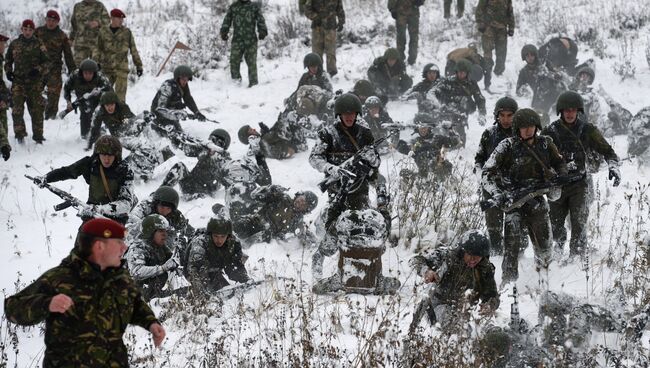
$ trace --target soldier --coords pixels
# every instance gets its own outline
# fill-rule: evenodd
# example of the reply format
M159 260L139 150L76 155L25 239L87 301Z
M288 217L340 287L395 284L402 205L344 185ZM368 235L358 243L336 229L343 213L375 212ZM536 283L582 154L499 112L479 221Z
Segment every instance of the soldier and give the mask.
M92 118L92 126L86 150L90 150L95 141L100 137L102 125L105 125L113 136L122 137L129 127L128 120L135 116L131 111L128 105L120 100L115 92L114 91L104 92L101 96L99 105Z
M488 69L491 70L494 65L494 73L499 77L505 70L505 61L507 53L507 37L514 35L515 20L512 5L512 0L500 0L496 2L485 0L480 0L477 6L475 16L478 30L481 34L482 47L484 52L484 56ZM492 54L493 49L496 53L496 63L493 61Z
M151 214L142 219L141 231L138 237L130 241L129 250L126 256L128 263L129 272L142 292L142 297L146 301L156 298L166 297L172 294L169 289L163 290L168 278L168 272L176 270L180 266L178 258L174 257L171 251L178 245L173 241L168 240L168 232L171 228L167 219L159 214Z
M165 337L165 331L150 308L143 299L140 291L126 269L121 266L122 257L127 248L123 240L126 230L120 224L108 219L94 219L81 226L73 249L60 265L47 271L31 284L18 293L5 299L5 312L8 320L19 325L30 326L45 322L45 349L42 367L68 366L123 367L130 365L127 350L122 338L129 323L145 328L152 334L154 346L160 346Z
M379 97L375 96L369 96L366 100L363 107L364 112L363 119L367 124L371 131L375 139L384 138L391 134L393 138L391 141L385 141L377 147L380 154L386 154L389 150L389 143L396 143L399 138L399 130L395 128L395 124L393 120L385 109Z
M427 92L432 88L438 83L440 82L440 71L437 65L432 63L430 63L425 65L422 72L422 76L423 80L411 88L411 93L418 93L422 96L418 98L418 102L426 96Z
M133 188L133 173L122 159L122 146L117 138L109 135L104 135L97 140L92 156L87 156L69 166L62 167L51 171L47 174L38 178L36 184L51 183L64 180L75 179L81 175L89 186L89 196L87 202L88 206L80 210L79 215L84 222L97 215L110 218L123 224L127 222L129 213L138 201Z
M238 0L229 7L220 30L221 38L226 42L231 25L233 26L233 38L231 44L230 67L232 80L241 81L240 66L243 56L248 67L249 87L251 87L258 84L257 67L256 63L257 51L257 40L263 40L268 34L266 24L259 4L251 2L250 0ZM257 26L257 35L255 30Z
M11 93L13 102L12 113L14 132L15 136L19 143L23 143L24 139L27 135L25 123L23 116L25 102L32 120L32 140L41 145L45 139L43 135L43 122L44 104L42 95L44 78L47 74L49 59L44 45L38 38L34 37L35 26L31 18L23 21L19 38L11 42L6 55L5 71L8 80L12 82Z
M8 109L11 97L9 89L5 85L3 76L4 70L3 66L4 60L5 43L9 38L0 34L0 152L4 160L7 161L10 156L11 147L8 140L8 128L6 110Z
M64 86L64 97L67 103L67 111L73 110L72 99L72 92L74 92L78 101L82 101L80 105L80 131L82 139L86 140L90 130L92 121L93 113L99 104L102 92L113 91L109 81L100 70L95 60L87 59L82 61L78 69L66 82Z
M628 136L628 157L638 157L640 165L647 165L650 161L650 135L650 106L646 106L637 113L630 122L630 133Z
M182 131L179 121L185 119L189 116L184 110L186 106L193 112L197 120L201 121L205 121L206 117L200 112L190 92L189 85L189 81L192 81L192 71L190 67L185 65L180 65L175 68L173 74L173 79L169 79L164 82L158 90L152 102L151 111L154 114L159 125L171 125L176 131Z
M109 27L102 27L99 32L97 49L99 53L99 61L104 72L121 101L127 101L125 99L128 83L128 76L129 70L128 57L129 51L136 68L136 73L139 78L143 73L143 64L140 58L133 35L130 29L122 24L126 15L119 9L112 9L110 13L111 19Z
M551 137L567 163L569 174L583 174L585 179L562 186L562 196L558 200L550 202L550 216L554 240L558 249L562 249L567 239L567 232L564 224L568 214L571 218L571 237L569 245L571 255L583 255L587 244L587 236L586 232L589 213L589 206L592 200L591 190L592 184L590 173L597 171L602 159L607 162L609 170L609 180L613 179L613 186L619 186L621 179L617 155L598 129L592 124L579 117L578 112L584 113L584 104L580 95L570 90L561 94L556 103L556 111L560 118L544 129L541 133Z
M547 181L559 175L566 176L566 166L560 153L550 137L537 134L541 129L540 116L533 109L519 109L514 115L512 124L513 136L507 138L498 144L483 167L482 187L493 200L496 205L500 207L507 203L514 190L530 187ZM525 227L534 246L536 271L547 270L550 263L551 237L548 203L543 194L538 194L519 207L506 212L504 220L504 255L502 267L503 271L503 283L518 279L518 257L520 250L527 246Z
M83 0L74 5L71 21L72 30L70 36L70 40L73 41L75 64L79 65L83 60L88 59L98 60L99 54L97 47L100 28L108 27L110 21L108 12L103 3L97 0Z
M378 96L372 83L367 80L360 80L354 83L353 89L349 93L353 94L359 99L362 104L365 103L366 99L371 96ZM387 102L387 99L385 99L385 96L379 96L383 103Z
M483 132L475 158L475 171L481 172L486 162L500 143L500 142L513 135L512 125L513 117L518 109L518 105L516 101L509 97L502 97L497 102L494 109L494 125ZM491 244L491 250L493 254L500 255L503 253L503 235L504 213L499 207L490 207L484 209L485 220ZM486 190L482 190L483 203L489 199L489 194Z
M205 230L201 232L191 241L190 248L188 274L190 283L195 291L205 294L211 294L230 284L225 278L224 274L232 281L244 283L250 280L244 265L241 244L232 233L232 224L230 220L225 218L211 218Z
M384 56L376 58L373 62L373 65L369 68L367 73L369 81L376 87L378 94L388 97L390 99L395 99L411 87L413 83L412 79L407 75L404 63L400 57L398 50L394 48L390 48L385 51Z
M576 71L578 47L574 40L567 37L554 37L539 48L539 57L541 62L546 64L548 68L554 71L562 71L572 76L574 75Z
M326 56L327 70L328 74L333 77L337 74L336 55L337 31L342 33L345 22L345 15L342 0L300 0L304 5L304 13L307 18L311 20L312 38L312 51L321 57Z
M464 11L464 6L465 0L456 0L456 6L457 18L462 18ZM444 16L445 20L450 18L451 5L453 0L444 0Z
M537 88L538 77L544 68L539 60L537 47L531 44L528 44L522 47L521 54L522 61L525 61L526 65L520 70L517 81L516 90L517 96L521 97L527 94L526 93L523 87L528 86L534 92Z
M423 5L424 0L408 0L404 1L394 0L388 0L388 9L395 20L397 37L397 49L399 52L401 60L405 60L406 32L408 27L409 39L409 55L407 61L409 65L413 65L416 60L418 51L419 29L419 7Z
M488 69L488 64L485 58L478 53L478 47L476 43L472 42L467 47L454 49L447 56L447 61L445 67L445 76L449 77L454 75L457 71L456 64L462 60L469 60L471 66L468 73L469 77L476 82L479 82L484 76L484 86L487 91L491 84L491 65Z
M54 10L49 10L46 14L45 25L36 29L35 36L42 41L46 48L50 63L49 69L46 75L47 101L47 106L45 109L45 119L55 119L57 114L59 100L63 83L62 80L62 53L67 69L67 74L70 75L77 68L72 54L71 43L66 33L59 28L60 15Z
M253 133L248 133L254 131L255 136L260 138L259 147L263 157L266 157L280 160L290 158L297 152L306 150L306 142L296 142L287 138L285 134L277 129L281 127L276 124L273 128L269 128L264 123L260 123L260 127L261 133L258 133L257 130L247 125L242 126L238 131L238 135L242 143L248 141L248 136L253 135Z
M495 267L489 260L490 248L490 242L484 234L477 230L469 230L462 234L456 247L438 247L430 254L425 256L419 255L411 259L410 264L417 274L423 277L425 283L436 283L436 288L432 289L428 297L421 301L416 310L409 328L410 333L415 331L422 317L426 314L432 326L440 322L444 329L453 319L458 308L468 301L473 304L481 302L481 314L493 314L498 308L500 303L499 296L494 277ZM468 290L473 291L467 300L466 294Z
M0 123L0 153L1 153L4 160L5 161L7 161L10 157L11 147L8 140L7 134L3 126Z
M477 362L476 366L481 366L498 368L532 367L539 368L548 366L550 359L549 354L542 348L538 346L532 336L527 333L520 333L509 328L493 327L489 327L486 331L480 338L477 351Z
M330 92L334 91L327 75L324 74L321 56L318 54L312 52L305 56L303 62L304 67L308 69L301 77L298 84L298 89L302 86L309 85L317 86L324 90Z

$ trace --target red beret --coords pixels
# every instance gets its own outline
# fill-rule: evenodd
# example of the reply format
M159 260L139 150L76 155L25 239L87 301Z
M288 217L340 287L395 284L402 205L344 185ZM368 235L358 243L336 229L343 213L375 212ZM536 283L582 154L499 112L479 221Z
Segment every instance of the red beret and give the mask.
M23 21L22 26L22 27L26 27L30 28L35 29L35 24L32 19L27 19Z
M1 34L0 35L0 42L4 42L8 40L9 38Z
M106 239L113 238L124 239L126 230L123 225L113 220L102 218L94 218L84 223L81 227L80 232L100 238L104 238Z
M60 20L60 18L59 13L54 10L49 10L46 14L46 18L50 18L54 19L58 21Z
M122 18L126 18L126 16L124 12L119 9L116 8L111 10L110 15L112 17Z

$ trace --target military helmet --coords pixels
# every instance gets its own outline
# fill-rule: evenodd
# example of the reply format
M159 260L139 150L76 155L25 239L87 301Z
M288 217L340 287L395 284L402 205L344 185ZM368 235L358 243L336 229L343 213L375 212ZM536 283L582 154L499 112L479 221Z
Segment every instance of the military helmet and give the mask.
M413 121L415 125L422 126L430 126L428 127L434 126L436 122L435 119L432 114L420 112L415 114Z
M212 211L215 216L225 218L229 217L227 215L226 208L223 204L219 203L215 203L211 208Z
M191 68L189 66L185 65L179 65L174 69L173 76L175 80L177 80L182 77L187 77L191 82L193 78L193 73Z
M516 111L513 117L513 130L515 135L519 134L518 131L521 128L532 126L536 126L541 131L541 120L539 114L535 111L529 108L524 108Z
M318 203L318 197L314 192L310 191L302 191L297 193L296 192L295 197L302 196L304 196L307 204L306 213L313 211L316 207Z
M343 113L354 112L360 114L362 110L362 105L360 99L355 95L350 93L346 93L338 97L335 102L335 114L339 115Z
M114 136L110 135L103 135L95 141L94 150L94 154L99 154L114 155L117 160L121 160L122 154L122 146L118 138Z
M484 257L488 257L490 253L490 242L487 236L483 232L476 230L470 230L463 233L459 241L459 246L467 253L471 255Z
M480 65L476 64L472 64L471 69L469 75L469 79L475 82L480 82L483 77L483 69Z
M155 204L170 205L174 210L178 208L179 200L179 195L177 191L173 187L169 186L162 185L155 191L152 198Z
M336 222L336 228L339 244L345 247L383 248L385 239L387 232L386 221L382 215L377 211L373 209L367 209L363 210L345 210L339 217Z
M524 62L526 59L527 54L533 54L535 57L537 61L538 57L538 51L537 47L531 44L524 45L521 51L521 57Z
M119 102L119 98L115 92L111 91L107 91L102 94L100 100L100 104L103 105L112 104L116 104Z
M385 59L393 59L398 60L400 59L400 55L399 51L395 48L388 48L383 55Z
M575 108L579 111L584 113L584 103L582 97L577 93L573 91L564 91L558 98L556 104L556 112L559 116L561 114L562 110L571 108Z
M365 107L370 108L377 107L381 108L383 105L379 97L375 96L371 96L367 98L364 104Z
M422 78L426 79L427 77L428 72L433 71L437 73L438 77L440 77L440 71L437 65L433 63L429 63L424 66L422 73Z
M360 80L355 83L355 84L353 88L353 92L358 96L362 96L366 97L375 95L375 91L374 87L370 81L366 80Z
M321 56L315 53L309 53L304 57L303 64L305 68L306 68L310 66L319 66L319 72L321 68L322 70L322 61Z
M84 59L80 64L79 69L81 72L86 71L90 71L95 73L99 70L99 66L98 65L94 60L90 59Z
M249 144L249 135L250 125L247 124L243 126L238 130L238 137L241 143L245 144L245 145Z
M456 62L455 68L455 72L465 72L469 75L471 73L473 64L468 60L464 58Z
M595 72L591 67L587 66L584 66L579 69L578 70L576 74L576 78L579 78L580 74L586 74L590 77L590 81L587 83L590 85L592 84L595 78Z
M499 99L496 103L494 110L494 115L495 119L498 118L498 115L500 111L510 111L514 113L518 110L518 103L512 98L507 96Z
M152 214L147 216L142 220L141 227L141 233L140 238L145 239L151 239L156 231L160 230L164 230L166 231L170 229L169 221L163 216L159 214Z
M226 150L228 149L231 142L231 138L229 134L226 130L220 128L212 131L209 136L209 140L213 142L216 145Z
M232 223L229 218L219 217L214 217L209 220L206 229L208 233L213 234L224 235L228 235L232 233Z

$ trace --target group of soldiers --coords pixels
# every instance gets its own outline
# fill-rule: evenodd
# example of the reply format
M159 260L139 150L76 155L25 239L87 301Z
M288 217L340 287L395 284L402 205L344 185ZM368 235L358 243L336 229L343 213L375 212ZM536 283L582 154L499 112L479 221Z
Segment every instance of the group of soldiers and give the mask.
M58 27L59 13L48 11L45 26L36 30L33 21L23 21L21 37L10 44L5 69L13 87L10 95L0 85L0 109L13 97L14 131L20 142L26 135L20 102L25 100L32 115L34 141L44 141L41 116L56 117L63 55L70 75L64 86L67 112L80 108L81 132L92 155L33 179L35 184L65 198L67 206L75 206L83 222L69 257L18 294L7 298L5 310L10 321L27 325L46 320L46 364L54 366L60 361L123 366L129 361L121 337L128 322L148 329L159 346L166 333L145 302L174 294L184 297L212 297L234 282L245 285L252 283L245 266L247 246L295 237L304 245L316 248L312 256L313 292L320 294L341 291L368 294L395 294L402 284L399 279L382 275L382 259L393 221L386 179L380 173L381 156L394 150L413 157L418 173L403 169L401 180L416 180L425 185L439 183L451 175L452 163L444 157L444 150L465 147L469 115L477 111L479 125L486 125L487 106L478 83L482 77L489 92L491 73L501 75L505 68L506 39L515 32L511 1L480 1L475 15L484 53L480 56L476 43L449 52L443 74L435 63L427 63L416 86L406 72L406 63L414 64L417 56L417 26L421 1L388 1L388 7L398 26L397 48L389 48L369 66L366 79L358 80L350 92L335 91L328 77L336 74L335 37L346 22L341 1L301 0L301 8L312 23L312 52L304 56L304 72L273 127L242 125L236 135L249 150L240 158L230 157L231 135L224 129L214 129L205 141L183 132L181 120L213 121L201 113L190 92L193 70L180 64L156 92L149 110L136 115L125 101L129 51L139 76L143 70L131 32L122 23L126 15L117 8L108 13L98 0L83 0L74 7L70 39ZM439 244L430 254L417 255L410 264L425 283L437 285L416 308L409 332L415 333L423 316L443 328L457 318L461 305L480 303L480 313L491 316L501 303L490 256L502 255L503 284L515 285L519 272L519 254L532 242L539 279L547 282L549 265L568 242L571 257L583 257L589 250L586 226L593 197L592 174L605 162L614 186L620 185L619 159L605 137L646 122L640 112L636 118L606 95L609 112L604 115L590 86L596 76L590 63L577 66L577 44L567 37L556 37L539 48L527 44L521 52L525 65L520 73L516 93L523 96L530 87L533 108L521 108L513 97L500 97L493 110L493 125L484 131L475 157L475 173L480 174L481 200L488 236L476 229L460 234L454 244ZM243 57L249 66L249 86L258 84L256 69L257 40L269 35L258 3L237 0L228 10L220 32L225 41L232 28L231 77L240 81L239 66ZM308 159L312 167L325 175L318 189L327 193L328 203L322 219L323 238L318 239L304 218L318 206L318 196L310 191L294 192L273 183L266 159L289 159L308 148L307 138L316 140ZM174 155L176 149L198 160L191 170L182 162L175 163L149 198L140 202L133 192L136 180L150 180L154 169ZM195 229L180 211L181 200L210 196L224 188L225 200L212 206L213 215L203 227ZM410 125L394 122L387 109L387 101L417 100L418 112ZM100 331L97 354L88 357L88 341L79 341L79 349L61 350L60 338L89 330ZM88 199L83 202L56 188L50 183L81 177L88 183ZM323 278L323 261L339 252L335 274ZM595 315L585 312L588 308L575 303L561 310L575 311L574 322ZM513 333L491 329L484 338L513 342ZM0 135L0 150L5 160L11 155L4 125ZM68 329L69 314L79 318L95 323ZM552 341L558 348L575 337L577 328ZM410 143L399 138L400 132L411 128L417 136ZM98 307L88 302L100 287L105 290ZM407 57L405 53L405 30L408 26L411 40ZM558 120L546 122L554 105ZM189 285L172 287L177 279L185 279ZM570 238L564 225L568 216L571 226ZM47 86L48 104L40 99ZM621 331L614 322L604 328ZM611 130L603 129L603 113ZM631 148L641 152L642 141ZM371 185L377 195L370 201ZM445 2L447 18L451 2ZM131 152L123 158L123 147Z

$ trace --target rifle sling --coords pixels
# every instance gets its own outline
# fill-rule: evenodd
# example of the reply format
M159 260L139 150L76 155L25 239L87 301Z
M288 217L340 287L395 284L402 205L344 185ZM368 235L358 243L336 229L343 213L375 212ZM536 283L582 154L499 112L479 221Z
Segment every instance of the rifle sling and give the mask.
M344 133L345 133L349 140L355 148L358 152L360 149L357 142L354 138L349 132L345 126L341 123L342 129Z
M558 124L563 128L576 140L578 144L581 148L585 157L585 161L587 158L587 152L579 137L566 126L565 125L562 121Z
M550 172L551 171L549 167L544 163L534 150L534 149L529 146L526 142L523 142L524 147L526 147L529 152L543 168L545 175L545 181L547 180L547 176L546 174Z
M104 166L100 163L99 165L100 173L105 192L111 202L113 201L112 195L111 195L107 179L106 178L103 167Z

